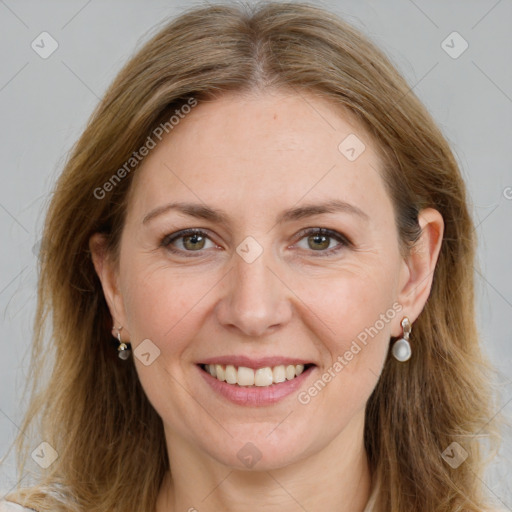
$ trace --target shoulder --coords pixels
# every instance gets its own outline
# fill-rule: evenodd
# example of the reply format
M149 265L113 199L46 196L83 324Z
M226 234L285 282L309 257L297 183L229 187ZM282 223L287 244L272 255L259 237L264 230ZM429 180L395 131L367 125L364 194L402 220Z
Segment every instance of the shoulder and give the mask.
M0 500L0 512L32 512L35 510L33 509L24 507L16 503L10 501L4 500Z

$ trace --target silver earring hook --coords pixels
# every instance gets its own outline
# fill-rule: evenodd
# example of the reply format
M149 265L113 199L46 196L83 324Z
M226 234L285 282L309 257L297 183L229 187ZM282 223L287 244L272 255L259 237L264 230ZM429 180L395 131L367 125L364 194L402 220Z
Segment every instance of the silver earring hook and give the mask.
M404 317L402 320L401 324L403 329L403 338L409 341L409 337L412 330L412 327L408 318L409 317Z

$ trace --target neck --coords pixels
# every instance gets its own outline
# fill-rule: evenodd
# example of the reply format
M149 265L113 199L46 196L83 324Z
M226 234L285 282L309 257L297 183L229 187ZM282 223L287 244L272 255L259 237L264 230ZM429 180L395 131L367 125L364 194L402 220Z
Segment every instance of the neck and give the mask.
M162 484L156 508L157 512L195 511L210 512L221 510L228 512L261 508L268 512L316 510L335 510L339 512L362 512L370 498L371 478L364 445L361 425L352 423L348 428L351 432L344 432L321 450L294 463L277 469L250 471L234 469L224 465L199 451L182 438L167 435L168 449L171 468L175 468L172 478L168 472Z

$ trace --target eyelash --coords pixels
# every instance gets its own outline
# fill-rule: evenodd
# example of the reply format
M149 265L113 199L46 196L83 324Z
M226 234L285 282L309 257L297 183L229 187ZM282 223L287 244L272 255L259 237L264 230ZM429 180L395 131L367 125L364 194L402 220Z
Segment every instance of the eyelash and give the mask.
M316 235L323 235L338 241L341 245L330 249L317 251L310 251L320 253L317 257L329 256L338 252L346 247L352 247L352 244L349 239L340 233L326 228L308 228L299 233L300 237L298 242L307 236ZM172 234L166 235L161 242L161 246L173 253L182 255L186 257L197 257L190 254L196 252L201 253L201 250L195 251L186 251L174 248L172 244L174 241L187 236L196 235L202 236L211 240L205 231L200 229L190 228L191 229L182 230Z

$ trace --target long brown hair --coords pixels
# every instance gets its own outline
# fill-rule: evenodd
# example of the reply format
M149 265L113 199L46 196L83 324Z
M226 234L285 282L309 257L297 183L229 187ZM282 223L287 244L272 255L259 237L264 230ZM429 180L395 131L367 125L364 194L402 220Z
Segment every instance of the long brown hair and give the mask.
M444 217L445 232L429 299L414 328L415 357L403 365L389 357L366 407L365 442L372 473L382 482L377 501L378 509L387 512L436 511L480 511L488 505L481 480L484 466L480 440L498 441L492 419L497 403L491 386L492 368L481 352L474 320L474 279L475 231L468 209L463 180L449 145L420 101L387 57L356 29L323 9L305 4L271 2L252 8L226 4L191 9L159 30L122 69L96 109L71 154L53 193L45 222L31 368L30 404L16 443L20 476L31 449L25 437L32 429L55 449L59 458L28 487L16 489L8 498L43 511L153 511L164 473L169 470L162 421L144 394L133 365L119 361L112 347L111 318L90 255L88 240L95 231L107 234L111 253L117 256L134 168L98 199L98 191L140 149L157 125L193 98L199 102L224 92L270 87L316 92L356 117L381 153L384 177L393 201L401 243L407 251L418 235L417 213L424 207L435 207ZM441 454L455 441L470 455L457 469L446 463Z

